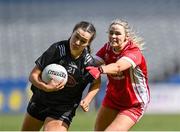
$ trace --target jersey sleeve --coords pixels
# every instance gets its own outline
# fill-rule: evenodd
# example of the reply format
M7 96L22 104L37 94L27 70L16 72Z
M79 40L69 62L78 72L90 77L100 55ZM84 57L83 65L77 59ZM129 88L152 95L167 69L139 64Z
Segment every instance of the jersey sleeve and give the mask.
M85 66L84 70L85 68L85 72L84 76L85 80L89 82L90 83L94 81L92 80L95 80L92 76L86 69L86 67L91 66L98 66L95 62L94 58L88 53L87 53L85 57Z
M96 59L101 62L104 63L104 59L108 45L107 42L96 54L95 59Z
M85 67L90 66L97 66L93 57L90 53L86 50L84 57L84 65Z
M55 61L58 56L57 44L56 43L52 45L35 61L36 65L42 70L49 64L53 63L51 62L55 62Z
M133 68L134 68L141 63L142 59L142 55L141 51L137 48L135 48L130 50L129 50L124 53L123 57L121 57L121 58L126 60L132 64Z

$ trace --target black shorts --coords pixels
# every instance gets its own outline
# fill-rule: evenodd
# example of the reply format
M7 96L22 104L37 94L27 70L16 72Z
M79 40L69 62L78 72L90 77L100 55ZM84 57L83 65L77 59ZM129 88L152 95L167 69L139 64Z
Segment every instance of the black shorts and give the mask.
M76 110L78 106L76 103L73 107L67 106L58 107L54 106L53 107L51 106L47 106L39 102L40 101L33 100L33 96L29 103L27 108L27 112L33 117L39 120L44 121L45 121L46 118L49 117L60 120L64 122L69 126L71 124L72 120L72 119L75 115Z

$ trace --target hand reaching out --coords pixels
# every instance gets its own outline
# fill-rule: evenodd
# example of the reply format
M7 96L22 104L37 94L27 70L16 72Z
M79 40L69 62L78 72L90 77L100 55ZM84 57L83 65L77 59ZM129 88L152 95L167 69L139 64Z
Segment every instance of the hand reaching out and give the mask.
M87 69L89 73L96 79L98 79L100 76L102 72L103 74L103 70L102 67L100 67L88 66L87 68L86 66L86 71Z

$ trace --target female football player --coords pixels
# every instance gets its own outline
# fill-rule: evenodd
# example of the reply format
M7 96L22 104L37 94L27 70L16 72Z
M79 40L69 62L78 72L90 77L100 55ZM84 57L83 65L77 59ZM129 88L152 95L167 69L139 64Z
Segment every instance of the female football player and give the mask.
M84 21L77 24L76 24L74 28L70 38L53 44L35 61L36 65L35 66L30 74L29 79L32 84L31 88L33 95L28 105L27 110L22 127L22 131L39 131L43 127L43 131L67 131L74 116L77 108L79 103L85 112L89 110L89 104L97 93L99 89L100 85L100 78L96 80L88 72L85 68L88 66L95 66L94 61L90 53L90 46L92 41L95 37L96 33L95 27L91 23ZM68 83L64 84L53 79L48 83L43 82L41 78L41 74L44 68L48 65L54 63L64 66L68 73ZM86 96L81 101L83 91L90 82L91 84L89 90Z
M114 20L110 25L108 30L109 42L105 43L105 45L96 53L96 58L100 64L105 64L98 67L87 67L88 71L95 77L93 78L98 78L102 74L107 74L109 82L107 86L107 91L101 106L98 113L95 126L95 131L128 131L131 127L135 125L139 119L143 116L145 110L150 100L150 94L148 86L147 70L146 61L141 51L143 44L142 39L136 36L131 30L127 22L123 20Z

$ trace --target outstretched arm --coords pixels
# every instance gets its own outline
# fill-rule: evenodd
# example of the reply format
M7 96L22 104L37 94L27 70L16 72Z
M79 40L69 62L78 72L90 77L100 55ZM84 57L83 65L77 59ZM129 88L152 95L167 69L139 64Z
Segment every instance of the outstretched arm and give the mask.
M92 76L96 79L100 77L100 74L118 74L118 73L127 69L131 67L132 65L130 62L125 59L121 58L123 59L119 59L117 62L108 64L109 65L102 65L98 67L90 66L86 68Z
M100 88L101 80L101 78L97 78L99 79L93 81L93 82L90 86L89 90L87 94L84 98L84 99L81 100L80 105L85 112L87 112L89 109L89 105L95 96L98 92Z
M132 66L131 63L124 59L119 59L116 63L112 63L107 65L102 65L101 67L104 74L117 74L117 73L125 70L131 67Z

